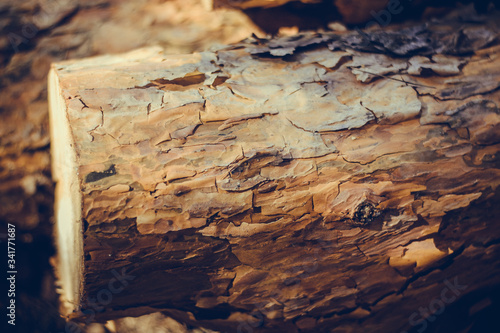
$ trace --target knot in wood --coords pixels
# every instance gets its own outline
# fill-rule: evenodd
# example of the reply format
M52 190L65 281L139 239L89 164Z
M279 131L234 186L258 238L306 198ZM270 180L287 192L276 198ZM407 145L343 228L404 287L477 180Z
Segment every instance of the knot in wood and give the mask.
M365 224L372 222L374 218L378 216L380 214L379 213L371 203L367 202L363 202L357 207L353 218L355 222Z

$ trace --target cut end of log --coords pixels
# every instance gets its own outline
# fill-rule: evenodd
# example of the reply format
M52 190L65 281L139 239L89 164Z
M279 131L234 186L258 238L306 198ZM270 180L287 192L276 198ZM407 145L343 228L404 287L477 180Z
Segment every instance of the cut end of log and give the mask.
M59 80L53 68L49 74L48 80L49 92L49 112L51 124L51 151L53 160L52 169L53 179L57 183L55 193L55 228L57 247L57 273L62 290L61 295L61 305L63 313L69 314L78 308L81 293L83 256L81 210L81 195L79 181L77 176L76 155L74 148L74 142L71 132L67 114L67 110L59 84Z

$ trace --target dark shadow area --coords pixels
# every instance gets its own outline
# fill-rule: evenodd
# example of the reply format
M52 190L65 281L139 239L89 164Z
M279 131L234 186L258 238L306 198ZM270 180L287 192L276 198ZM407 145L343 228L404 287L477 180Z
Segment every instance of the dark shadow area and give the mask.
M251 8L243 11L254 23L267 33L276 35L281 27L291 27L295 26L302 30L314 30L322 28L325 29L328 23L334 21L340 21L341 17L332 1L315 4L304 4L300 2L291 2L279 7L274 7L265 9L261 8Z
M353 23L346 22L346 17L342 16L333 0L312 4L305 4L301 2L291 2L279 7L263 8L252 8L244 10L245 14L258 26L264 31L272 35L277 34L282 27L297 27L300 31L309 30L328 29L328 23L337 21L346 23L348 28L358 28L362 29L374 24L386 26L392 23L400 23L406 21L423 19L428 20L445 16L458 7L468 6L474 11L480 15L490 12L496 8L500 8L500 0L461 1L449 0L434 1L426 0L418 1L398 0L397 10L391 12L389 3L385 8L373 9L361 9L357 16L369 18L361 22Z

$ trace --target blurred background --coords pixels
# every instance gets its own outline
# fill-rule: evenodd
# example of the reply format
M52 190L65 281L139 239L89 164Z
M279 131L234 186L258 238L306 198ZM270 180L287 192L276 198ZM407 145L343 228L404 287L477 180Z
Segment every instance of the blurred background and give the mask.
M108 53L118 53L149 45L160 45L169 53L189 53L239 41L251 35L264 36L271 34L287 35L306 30L340 30L357 27L364 28L367 22L377 21L381 25L409 20L427 19L446 15L456 8L465 7L483 14L500 5L488 1L460 2L451 1L401 0L403 11L388 21L378 14L387 6L388 0L357 1L337 0L268 1L264 0L81 0L0 0L0 242L2 271L6 271L7 226L10 222L16 226L16 262L18 271L16 285L17 317L15 329L11 326L4 330L6 305L4 296L0 299L2 332L171 332L211 332L205 329L188 327L160 314L154 314L138 318L126 318L104 325L94 324L83 327L72 326L68 331L58 311L57 287L50 261L55 252L52 236L54 183L51 178L46 76L51 63L66 59L79 58ZM486 306L479 318L495 317L494 308ZM453 307L449 308L446 316L439 316L441 321L453 321ZM2 278L0 294L4 295L7 289L6 279Z

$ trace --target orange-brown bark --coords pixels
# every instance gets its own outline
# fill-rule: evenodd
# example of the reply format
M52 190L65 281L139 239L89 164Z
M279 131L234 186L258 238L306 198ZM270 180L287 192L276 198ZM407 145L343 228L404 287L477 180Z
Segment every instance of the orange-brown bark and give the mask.
M52 67L52 117L67 117L71 140L56 140L62 128L54 128L56 181L64 182L63 161L57 154L63 146L75 153L75 193L81 197L79 215L74 222L59 218L58 223L76 223L77 241L81 241L81 285L67 294L76 294L70 309L83 321L93 299L106 288L115 271L125 270L134 277L125 292L116 294L97 316L101 320L162 310L180 320L202 324L222 331L248 327L255 331L323 331L361 325L366 332L384 327L380 319L392 311L391 328L408 329L408 315L441 293L443 280L456 278L472 292L493 286L498 282L498 204L500 124L499 104L500 52L494 38L499 30L493 22L471 26L450 22L383 33L305 34L298 38L250 40L213 52L176 56L165 55L154 48L127 54L59 63ZM475 262L477 271L462 269ZM464 45L458 36L468 36Z

